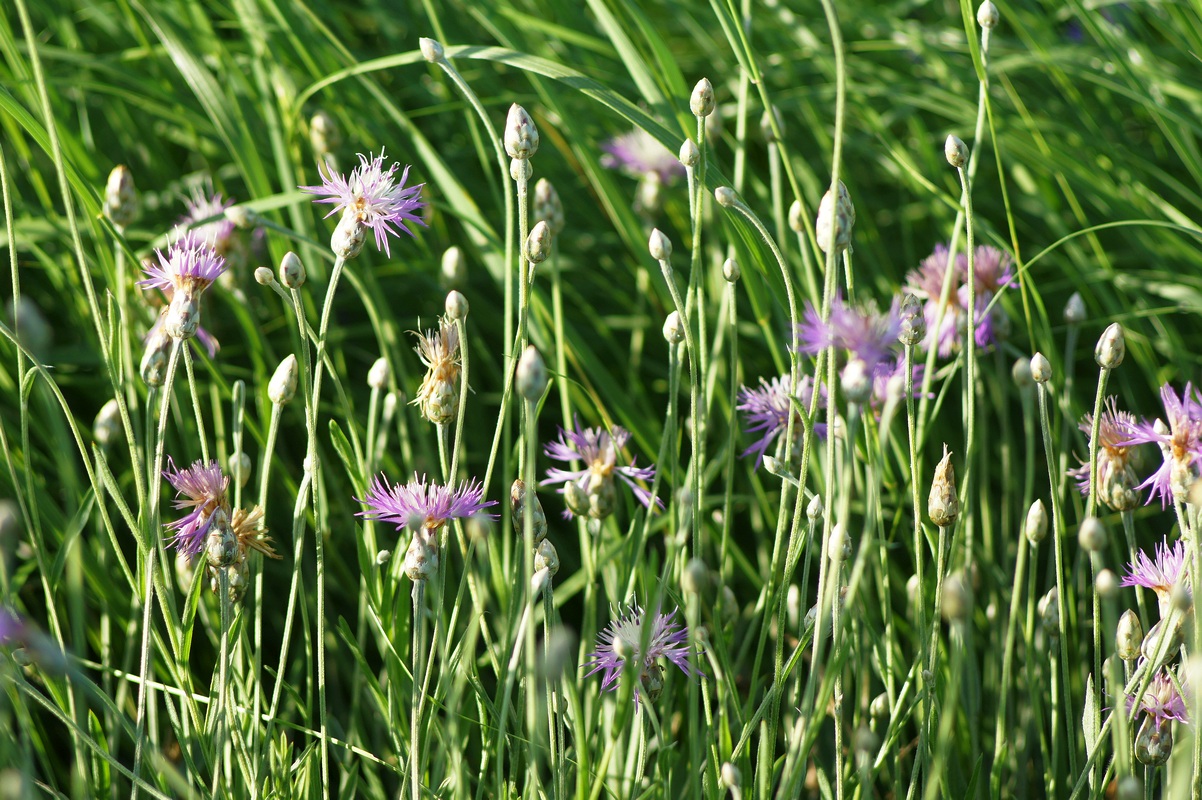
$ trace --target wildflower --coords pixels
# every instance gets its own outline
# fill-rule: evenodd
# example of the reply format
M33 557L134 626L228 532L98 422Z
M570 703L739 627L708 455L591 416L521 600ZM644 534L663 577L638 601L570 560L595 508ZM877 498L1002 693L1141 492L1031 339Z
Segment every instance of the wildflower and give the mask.
M872 407L877 408L883 405L889 399L889 384L895 379L901 380L903 389L899 396L904 397L904 383L906 371L906 360L904 355L898 355L893 361L880 361L873 370L872 379L872 395L869 402ZM911 381L915 398L921 397L921 384L923 379L925 368L923 364L913 364L911 371Z
M158 263L144 263L144 273L148 276L138 284L146 288L157 288L169 295L169 306L162 319L163 328L174 339L188 339L198 334L201 296L208 287L227 270L225 259L192 231L187 231L170 246L165 257L161 250L156 250Z
M1178 690L1168 670L1162 670L1155 675L1141 699L1131 696L1127 698L1128 713L1138 705L1140 713L1148 714L1158 726L1171 719L1184 723L1188 723L1188 715L1185 702Z
M642 649L644 637L643 629L645 616L643 609L636 605L626 615L613 622L598 635L597 650L589 655L591 660L585 667L591 667L585 678L602 671L602 691L614 690L628 661L639 669L638 682L634 691L636 703L640 701L640 688L647 690L648 699L654 702L662 688L664 672L657 662L661 657L666 658L688 676L703 675L690 664L687 628L674 619L676 610L669 614L656 613L650 623L652 627L647 639L646 651Z
M22 642L27 630L26 625L22 619L9 609L0 607L0 646Z
M110 173L107 181L102 210L118 228L123 229L129 226L138 216L140 209L132 173L126 165L117 165Z
M760 388L755 389L744 386L739 390L739 403L735 408L743 412L747 426L744 433L761 433L760 438L743 452L741 457L756 454L756 469L760 466L766 453L778 436L787 430L790 414L794 417L795 450L805 430L805 426L798 409L794 407L792 398L796 397L801 407L808 410L812 404L813 380L808 376L802 376L798 383L797 391L790 393L787 388L789 381L788 376L781 376L769 381L760 380ZM826 423L814 423L814 433L820 437L826 437ZM825 407L825 389L819 396L819 407Z
M169 456L167 469L162 473L178 493L173 507L180 510L190 508L190 512L183 517L167 525L174 535L168 543L189 556L197 556L205 549L206 541L215 520L220 514L228 522L230 510L226 494L229 482L216 461L203 462L199 459L186 469L177 469Z
M813 306L807 304L804 321L797 326L796 337L798 349L802 352L813 354L832 346L847 351L852 357L863 361L867 372L873 374L878 365L887 358L898 341L901 324L899 313L899 301L895 301L887 313L882 314L872 305L860 308L850 306L839 296L832 301L828 317L824 320Z
M418 405L424 418L436 424L444 424L454 419L458 409L458 391L457 386L461 366L458 330L452 321L445 318L439 320L439 329L417 334L419 343L415 350L428 370L412 403Z
M639 127L634 130L614 137L603 144L602 148L605 152L601 159L601 164L608 168L619 170L633 177L642 179L649 175L655 175L661 184L667 184L685 173L684 167L673 153L656 138Z
M1107 398L1103 412L1098 421L1098 496L1110 508L1121 511L1132 510L1138 502L1137 482L1138 478L1131 462L1133 446L1126 443L1136 425L1135 417L1128 412L1118 411L1116 398L1112 396ZM1076 478L1078 488L1083 495L1088 495L1090 488L1090 464L1085 460L1079 468L1069 470L1069 475ZM1093 434L1093 414L1086 413L1078 427L1087 434Z
M204 187L196 186L184 201L188 211L178 223L181 228L192 230L199 238L207 243L219 254L226 256L236 225L225 216L225 210L233 205L233 201L224 199L219 192L206 191Z
M546 444L544 454L553 459L566 462L581 460L585 465L584 469L574 471L551 468L540 485L564 484L560 491L564 495L567 508L564 516L586 515L599 520L612 513L616 497L613 477L616 473L629 487L643 505L649 507L653 499L651 493L635 481L652 481L655 473L655 467L637 468L633 458L629 466L617 466L617 452L625 447L630 433L618 426L614 426L611 433L600 427L583 429L577 417L574 430L560 429L559 441ZM657 507L662 507L662 501L654 497Z
M1164 508L1171 496L1184 500L1193 482L1198 476L1202 450L1202 399L1188 382L1179 397L1167 383L1161 387L1161 396L1168 420L1167 427L1158 420L1152 424L1142 421L1133 425L1127 438L1120 444L1129 445L1155 442L1160 448L1164 457L1161 467L1136 488L1141 489L1150 487L1148 502L1159 496Z
M1179 582L1188 579L1184 574L1184 568L1186 561L1186 547L1180 539L1171 546L1166 541L1156 546L1154 560L1141 551L1136 557L1136 561L1128 565L1128 573L1121 582L1121 586L1138 586L1152 590L1157 594L1162 618L1167 616L1173 590Z
M923 260L918 268L910 273L905 290L924 300L924 315L928 329L926 348L937 347L940 356L946 357L962 345L967 323L968 288L966 284L968 265L966 254L958 254L952 267L951 292L940 319L939 306L944 281L948 271L948 247L939 243L932 254ZM973 266L974 294L974 337L976 345L984 349L996 341L995 325L1001 317L1001 310L988 308L995 295L1013 283L1010 255L984 244L975 249Z
M424 184L406 187L405 182L410 168L406 165L398 181L393 176L400 163L393 163L386 171L383 167L384 154L382 150L379 156L369 157L359 154L360 164L345 178L333 170L319 168L322 185L298 187L304 191L323 196L313 202L335 204L327 217L343 210L343 222L361 235L362 228L369 228L374 232L376 247L390 256L388 235L399 236L398 230L413 235L405 223L409 222L426 225L416 212L425 205L419 198ZM358 252L357 247L353 253L346 253L343 257L351 257Z

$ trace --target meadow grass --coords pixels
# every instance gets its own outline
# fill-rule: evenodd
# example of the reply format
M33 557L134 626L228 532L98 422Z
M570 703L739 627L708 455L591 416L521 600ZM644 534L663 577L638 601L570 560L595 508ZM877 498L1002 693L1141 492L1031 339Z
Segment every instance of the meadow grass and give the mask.
M1198 4L1024 3L979 9L968 3L532 0L361 3L12 0L0 17L0 171L10 283L0 338L0 795L92 797L843 797L1202 797L1200 625L1188 587L1200 569L1202 398L1197 392L1202 301Z

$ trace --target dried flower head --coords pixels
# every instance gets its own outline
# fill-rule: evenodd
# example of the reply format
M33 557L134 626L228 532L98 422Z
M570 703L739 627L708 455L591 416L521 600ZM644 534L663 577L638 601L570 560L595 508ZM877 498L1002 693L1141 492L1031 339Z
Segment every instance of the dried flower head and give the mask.
M377 248L390 256L388 235L399 237L400 232L414 235L405 223L426 224L417 213L425 204L420 200L423 184L405 186L409 168L405 166L398 180L394 174L400 163L394 163L387 169L383 168L384 150L378 156L370 157L359 154L360 163L346 178L331 169L318 168L323 184L298 187L304 191L323 196L313 202L335 204L328 217L340 211L359 226L373 230Z
M643 505L649 507L653 499L651 493L639 483L654 480L655 466L638 468L633 458L628 466L617 466L618 454L629 439L629 432L618 426L613 426L610 432L601 427L584 428L576 417L574 430L560 429L559 441L546 444L544 451L548 457L562 462L582 461L585 466L579 470L548 469L546 478L540 485L562 484L560 491L564 495L567 506L564 516L586 515L599 520L612 513L616 500L614 481L615 474L624 481ZM662 501L654 497L657 507L662 507Z
M598 635L597 650L590 654L590 662L584 666L590 668L585 677L602 672L602 690L609 691L617 688L619 678L628 663L638 672L634 695L636 703L641 700L640 688L647 692L647 698L653 702L662 688L663 673L657 662L661 658L666 658L687 676L702 675L690 662L687 629L674 619L676 610L669 614L655 613L651 619L647 619L643 609L636 605L624 616L614 621ZM652 627L646 634L646 648L643 647L645 623Z
M458 384L461 366L458 331L453 321L444 318L439 320L439 328L416 334L419 343L415 349L427 371L417 394L412 403L418 405L424 418L436 424L444 424L454 419L457 412L459 395Z

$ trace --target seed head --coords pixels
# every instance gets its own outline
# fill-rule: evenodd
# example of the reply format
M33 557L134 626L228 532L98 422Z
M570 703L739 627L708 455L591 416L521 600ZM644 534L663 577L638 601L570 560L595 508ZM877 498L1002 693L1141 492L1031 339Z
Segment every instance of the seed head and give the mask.
M289 354L278 366L269 382L268 389L268 396L273 404L282 406L287 403L294 397L298 380L298 363L295 355Z
M1104 369L1114 369L1121 365L1125 355L1125 339L1123 329L1120 324L1116 322L1107 327L1097 343L1095 350L1095 362Z
M706 117L713 113L715 106L715 98L713 86L707 78L703 78L695 85L690 98L690 109L695 117Z
M523 107L515 103L510 106L506 122L503 139L506 152L512 159L525 160L530 158L536 153L539 146L539 136L537 128L529 115Z
M959 504L956 490L954 470L950 460L951 453L945 443L943 457L937 466L928 499L928 513L934 523L940 527L948 527L953 524L959 512Z

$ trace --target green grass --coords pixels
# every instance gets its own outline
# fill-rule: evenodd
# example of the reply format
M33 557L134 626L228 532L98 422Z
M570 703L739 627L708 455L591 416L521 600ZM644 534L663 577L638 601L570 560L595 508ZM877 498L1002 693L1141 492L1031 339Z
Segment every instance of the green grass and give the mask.
M1098 796L1129 775L1151 796L1196 796L1202 784L1202 739L1178 722L1168 763L1145 768L1132 745L1145 717L1116 714L1133 667L1114 658L1118 616L1134 607L1148 632L1159 616L1152 592L1093 589L1164 538L1196 542L1197 505L1149 503L1121 513L1079 494L1065 471L1090 458L1089 437L1076 427L1101 391L1138 417L1164 416L1157 391L1199 380L1202 304L1199 7L1195 4L1008 4L983 48L975 7L950 3L779 3L519 0L326 4L265 0L84 3L14 0L0 17L0 167L11 283L0 344L0 591L25 626L0 647L0 794L16 796L835 797ZM794 317L839 295L885 308L939 242L964 253L967 236L1011 255L1019 279L995 301L1010 328L995 346L938 357L916 348L927 395L878 414L849 407L836 350L800 355L789 348ZM141 260L164 247L193 187L212 186L250 213L254 230L238 230L231 277L206 291L202 322L222 343L217 355L182 347L170 391L149 388L139 374L144 335L159 311L137 285ZM223 605L205 570L179 571L162 526L178 517L156 463L229 458L250 456L249 482L229 488L234 507L261 506L280 561L251 554L246 598ZM631 432L619 464L654 465L662 511L648 514L619 483L614 513L602 521L564 520L562 495L539 490L560 569L534 594L533 524L510 517L509 484L559 465L541 451L572 419ZM310 120L322 110L342 134L329 153L343 172L382 148L424 185L426 226L336 266L328 242L337 220L296 187L320 182ZM415 585L402 569L412 533L354 516L375 475L482 480L499 520L448 525L434 576ZM632 669L610 693L584 668L601 632L631 604L680 611L699 680L666 663L663 694L634 703ZM733 407L738 389L794 371L823 383L836 402L795 417L842 427L841 437L803 439L770 470L738 455L755 440ZM512 102L530 111L541 138L529 186L546 177L562 200L566 225L524 292L523 234L533 223L497 140ZM464 413L439 429L413 403L424 373L411 332L434 328L451 287L467 297ZM687 136L702 146L704 166L661 187L657 209L638 206L639 179L605 167L603 143L638 126L676 153ZM818 204L837 174L856 206L851 254L827 258L814 238ZM944 530L930 521L926 501L944 443L951 449L961 514ZM122 228L101 213L107 175L127 164L139 191L141 217ZM527 403L508 379L527 340L543 355L550 387ZM306 265L307 282L296 292L255 282L255 267L275 269L290 250ZM1126 332L1123 365L1099 374L1091 356L1098 336L1114 321ZM273 405L267 383L288 354L301 364L295 399ZM1041 351L1053 375L1043 389L1015 385L1011 365ZM1196 676L1196 622L1186 619L1184 652L1167 654L1179 684ZM703 76L714 84L719 114L699 129L689 94ZM1051 517L1046 541L1028 546L1023 521L1037 499ZM1076 543L1082 521L1096 513L1109 535L1096 553ZM130 421L106 439L93 420L116 397ZM971 164L962 175L943 156L949 133L969 145ZM660 330L678 306L688 321L686 342L670 348ZM464 253L465 273L451 282L440 265L452 245ZM654 227L675 249L663 265L647 252ZM420 36L443 43L447 68L422 58ZM1139 452L1140 481L1162 462L1148 444ZM1062 312L1076 291L1086 316L1070 323ZM367 384L377 358L390 367L384 383ZM724 208L713 190L730 186L739 202ZM727 258L742 268L735 284L722 277Z

